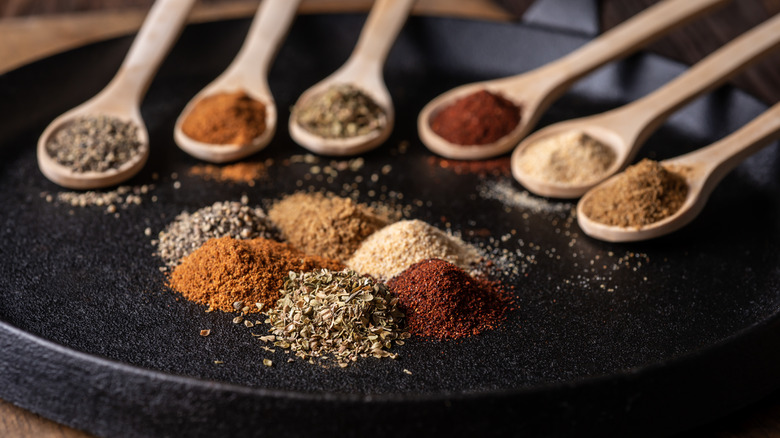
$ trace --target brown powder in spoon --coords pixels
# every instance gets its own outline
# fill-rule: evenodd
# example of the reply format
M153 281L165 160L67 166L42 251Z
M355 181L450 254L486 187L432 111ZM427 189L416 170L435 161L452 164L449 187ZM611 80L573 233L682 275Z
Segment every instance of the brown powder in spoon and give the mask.
M199 101L187 115L182 124L182 131L190 138L200 142L219 145L226 145L230 144L241 145L251 144L252 140L261 135L266 130L266 106L261 102L253 99L245 91L237 91L232 93L221 93L205 97Z
M624 227L639 227L657 222L675 213L685 201L688 189L685 179L681 174L666 168L661 163L648 159L644 159L638 163L628 168L611 183L605 186L596 188L588 196L583 205L583 213L592 220L603 224Z

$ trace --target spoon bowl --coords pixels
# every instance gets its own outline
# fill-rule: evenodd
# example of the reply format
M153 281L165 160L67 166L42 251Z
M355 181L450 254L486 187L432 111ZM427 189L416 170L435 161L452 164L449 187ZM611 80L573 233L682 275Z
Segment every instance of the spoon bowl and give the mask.
M512 154L511 165L513 177L530 191L539 195L558 198L577 198L599 183L623 168L634 158L639 149L650 136L672 113L698 96L714 89L724 83L730 78L780 45L780 15L777 15L732 41L693 66L684 73L654 92L638 100L619 108L600 114L562 122L548 126L522 141ZM531 163L524 162L530 148L539 141L568 131L579 131L587 134L611 149L615 154L614 162L608 169L584 183L572 184L565 181L542 181L527 172L527 168Z
M113 95L109 93L105 93L61 115L49 124L38 140L37 151L37 157L40 170L48 179L57 184L64 187L81 190L107 187L119 184L137 174L144 167L149 155L149 136L141 115L136 106L121 105L122 101L112 99ZM57 162L46 149L47 145L58 132L80 118L95 115L106 115L130 123L135 126L140 146L135 156L117 168L101 172L92 171L78 172Z
M388 53L403 25L415 0L377 0L371 10L354 50L345 64L332 74L305 91L298 99L294 108L300 108L305 103L333 86L345 84L354 86L374 101L384 112L378 129L363 135L341 138L327 138L308 131L297 122L294 109L289 120L289 132L294 141L309 150L319 154L335 156L346 156L359 154L375 148L385 142L392 132L395 117L392 99L383 79L382 70Z
M260 151L270 143L276 131L278 117L275 101L268 85L267 76L272 60L291 24L297 10L300 0L265 0L261 2L243 45L233 62L223 73L191 99L177 119L174 129L174 140L181 149L199 159L216 163L235 161ZM213 144L199 141L190 137L183 131L182 126L194 107L206 97L231 92L244 91L251 98L262 103L265 107L265 128L261 134L245 144Z
M580 78L609 62L631 53L655 40L673 28L681 25L706 12L725 4L731 0L667 0L650 7L567 56L536 69L519 75L464 85L445 92L428 103L418 115L418 131L423 144L433 152L450 159L475 160L491 158L511 151L534 127L548 107ZM452 143L436 134L430 127L431 117L460 98L479 90L485 90L501 95L520 107L521 115L519 124L502 138L492 143L477 145L461 145Z
M687 186L686 199L676 212L656 222L642 226L626 227L604 224L590 218L585 212L585 206L591 199L596 191L614 184L622 175L616 175L591 190L580 199L577 206L577 218L580 228L589 236L602 240L614 242L640 241L666 235L683 227L695 219L704 207L710 195L720 181L735 167L746 158L780 137L780 104L776 104L745 126L722 140L704 148L660 163L667 169L675 171L685 179Z
M81 190L109 187L125 181L139 172L143 167L149 156L149 136L140 112L140 103L154 74L178 35L192 7L194 0L157 0L150 10L118 72L107 86L90 100L70 110L58 117L48 125L39 138L37 148L37 157L39 168L44 175L53 182L64 187ZM101 172L77 172L57 162L46 150L46 146L57 132L80 117L101 115L110 116L133 124L137 129L138 140L141 144L138 153L131 159L117 168Z

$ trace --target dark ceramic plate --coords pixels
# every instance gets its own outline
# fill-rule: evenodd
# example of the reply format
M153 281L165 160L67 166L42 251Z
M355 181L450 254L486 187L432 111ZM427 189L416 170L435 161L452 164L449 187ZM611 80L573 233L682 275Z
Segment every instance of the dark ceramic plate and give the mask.
M149 164L131 184L157 184L142 204L110 216L101 208L75 208L47 201L40 193L60 190L37 171L35 139L52 118L95 94L112 77L132 39L122 38L68 52L0 76L0 234L0 398L61 422L104 436L302 436L310 434L377 435L437 434L658 435L681 430L740 407L778 387L780 282L780 161L776 144L758 153L724 180L699 218L684 230L656 241L626 245L606 244L583 236L576 225L566 226L566 213L536 212L484 196L486 186L498 184L521 190L509 177L460 174L437 164L417 140L416 114L429 99L457 84L522 72L559 57L586 42L584 37L532 26L413 17L388 58L385 76L397 106L398 124L387 145L364 156L366 164L358 173L344 171L331 181L314 176L303 185L340 192L355 182L363 202L398 197L412 206L409 215L462 233L470 242L507 249L524 269L502 278L516 287L517 308L500 329L454 343L413 339L398 349L400 360L363 360L346 369L323 368L300 361L287 364L284 351L268 352L228 315L208 312L166 290L146 227L157 233L181 211L247 195L253 203L263 203L293 192L310 168L307 164L284 164L285 157L306 152L292 142L283 126L259 159L275 158L267 178L253 187L205 181L187 173L198 162L176 148L171 135L175 118L189 98L223 70L239 47L249 21L232 21L188 27L158 74L142 107L153 145ZM275 61L270 80L284 122L290 105L302 91L341 64L354 44L364 16L300 16ZM696 102L675 115L647 144L642 155L665 158L695 149L734 131L763 110L765 106L740 91L724 88ZM543 124L605 110L642 96L681 72L683 66L655 56L640 55L596 72L552 107ZM398 144L409 141L409 151L401 155ZM274 367L263 367L262 358L273 359ZM203 328L211 328L211 337L198 336ZM174 188L174 171L182 187Z

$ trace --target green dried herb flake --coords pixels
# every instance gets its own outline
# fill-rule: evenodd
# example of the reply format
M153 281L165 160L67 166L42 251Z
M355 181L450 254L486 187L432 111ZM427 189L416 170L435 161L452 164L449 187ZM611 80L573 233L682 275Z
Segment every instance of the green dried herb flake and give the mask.
M388 352L393 342L408 338L409 334L401 329L404 315L396 306L398 301L390 293L385 285L350 270L338 271L321 270L305 273L290 273L275 307L267 312L271 335L259 338L278 347L292 350L299 357L305 360L317 359L334 361L342 368L362 357L397 358L397 354Z

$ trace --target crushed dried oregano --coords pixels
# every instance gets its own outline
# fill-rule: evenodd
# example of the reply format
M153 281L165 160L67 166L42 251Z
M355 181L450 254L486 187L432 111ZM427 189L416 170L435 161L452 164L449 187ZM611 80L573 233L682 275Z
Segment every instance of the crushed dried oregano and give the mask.
M321 137L332 138L342 138L366 135L381 128L385 122L386 117L383 109L361 90L349 84L339 84L331 87L321 93L311 97L293 109L293 114L298 124L306 130Z
M401 328L404 316L398 308L398 299L393 297L385 285L351 270L333 271L324 269L303 273L290 272L275 307L268 310L266 323L271 324L270 335L259 337L266 342L272 342L275 346L293 350L298 357L313 362L312 358L331 359L344 368L361 357L396 358L398 354L388 352L394 340L399 346L410 335Z

